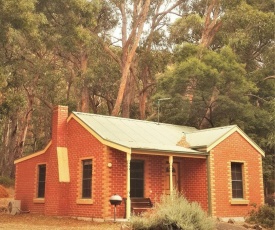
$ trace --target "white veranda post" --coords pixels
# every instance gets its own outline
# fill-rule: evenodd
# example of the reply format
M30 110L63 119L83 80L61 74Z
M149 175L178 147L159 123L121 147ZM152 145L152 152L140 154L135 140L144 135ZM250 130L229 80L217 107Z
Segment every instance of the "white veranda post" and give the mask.
M174 187L173 182L173 156L169 156L169 177L170 191L170 195L172 194L173 190L173 185Z
M126 179L127 177L126 181L127 179L126 186L127 193L126 210L126 219L129 219L130 217L131 206L130 195L130 166L131 156L131 152L128 152L127 155L127 174Z

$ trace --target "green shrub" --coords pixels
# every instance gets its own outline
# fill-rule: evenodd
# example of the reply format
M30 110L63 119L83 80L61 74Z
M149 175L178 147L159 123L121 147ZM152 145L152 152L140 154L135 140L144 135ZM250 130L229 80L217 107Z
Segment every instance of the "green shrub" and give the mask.
M266 205L262 205L264 206L260 206L257 210L256 206L255 209L254 209L249 212L249 216L247 220L247 222L259 224L263 226L264 227L275 229L275 223L274 219L275 215L275 207L273 207Z
M14 180L9 178L10 177L6 177L0 176L0 185L2 185L6 187L13 187L14 185Z
M213 219L207 216L207 215L201 208L199 204L195 202L189 203L180 193L175 191L171 196L165 195L162 196L160 202L156 204L154 208L150 211L146 212L141 216L133 216L131 220L131 224L133 229L138 230L152 230L156 229L161 230L171 230L169 229L178 230L193 230L197 229L204 230L210 230L214 229L215 223Z

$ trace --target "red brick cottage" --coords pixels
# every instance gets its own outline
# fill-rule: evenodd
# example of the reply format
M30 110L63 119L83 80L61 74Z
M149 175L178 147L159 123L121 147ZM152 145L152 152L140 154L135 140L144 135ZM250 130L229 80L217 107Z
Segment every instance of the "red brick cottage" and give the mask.
M197 201L205 211L216 217L244 217L250 208L250 203L264 204L262 172L262 159L264 152L243 132L236 126L230 126L201 130L189 127L100 115L74 112L68 118L68 108L64 106L58 106L53 110L52 133L52 139L45 149L41 151L16 160L15 199L21 201L21 209L36 213L50 215L97 218L105 219L113 216L113 209L108 200L114 194L118 194L126 200L117 209L117 217L124 217L129 218L131 214L131 204L130 199L134 197L148 197L153 202L157 200L161 194L165 193L169 194L175 188L182 192L189 201Z

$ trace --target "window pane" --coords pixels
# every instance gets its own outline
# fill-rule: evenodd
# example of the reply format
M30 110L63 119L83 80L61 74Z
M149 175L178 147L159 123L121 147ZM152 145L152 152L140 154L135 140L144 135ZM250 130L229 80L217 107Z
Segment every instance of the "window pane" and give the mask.
M82 198L91 198L92 196L92 160L83 160L82 163Z
M242 171L242 163L231 163L231 167L232 185L232 198L243 198L243 188Z
M46 174L46 165L39 165L38 168L38 198L44 198L45 196L45 190Z
M130 166L130 187L131 185L130 192L130 197L143 197L144 195L144 162L142 161L131 161Z

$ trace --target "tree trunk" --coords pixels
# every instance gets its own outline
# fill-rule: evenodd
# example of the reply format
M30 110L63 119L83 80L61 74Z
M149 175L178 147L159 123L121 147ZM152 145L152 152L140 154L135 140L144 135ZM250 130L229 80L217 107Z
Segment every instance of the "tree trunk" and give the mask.
M88 113L89 111L89 90L87 86L88 85L84 85L82 88L81 93L81 112L83 112Z
M122 105L122 116L125 117L129 118L130 116L130 112L131 104L133 103L135 95L135 76L131 73L129 76L125 90L125 93Z
M219 21L220 13L220 0L212 0L210 4L207 7L205 14L205 19L204 26L202 32L200 44L203 48L208 48L212 43L215 36L222 24L222 23L223 22ZM194 92L197 86L197 81L191 78L189 86L187 87L186 92L184 96L189 99L190 104L194 103L193 102ZM208 107L205 115L202 120L200 126L199 124L199 128L206 127L210 117L211 111L211 107ZM211 100L210 101L210 105L216 99L215 97L216 93L215 89L214 89ZM201 52L197 55L201 58Z
M210 46L213 40L215 35L218 31L222 24L222 23L223 22L219 21L220 13L220 4L219 0L212 0L212 1L206 10L204 27L202 32L201 43L200 43L203 47L207 47L206 48Z
M28 106L24 115L19 123L21 126L22 127L18 135L19 136L17 141L16 146L13 152L9 157L9 163L12 167L11 168L10 177L13 178L14 176L15 169L14 166L14 160L22 157L24 155L23 154L25 143L26 138L29 127L29 124L31 120L32 116L33 109L34 95L29 93L27 90L28 102Z
M130 66L136 51L141 35L143 31L144 24L149 10L150 0L145 0L144 4L133 4L136 8L133 10L135 15L133 19L133 26L130 35L126 40L127 21L125 5L121 3L120 9L122 16L122 52L122 75L118 94L112 113L113 116L118 116L120 110L124 95L127 83L129 72ZM142 7L139 13L139 7Z
M84 54L82 54L80 62L80 68L82 80L82 84L83 84L81 91L81 112L85 112L88 113L90 109L90 97L89 90L85 77L86 79L87 68L88 56L85 52Z
M148 65L147 64L142 72L142 74L141 79L143 88L139 94L139 105L140 115L140 119L143 120L146 118L146 105L147 95L148 95L147 91L149 87L148 87L149 69ZM150 46L151 48L151 45Z
M211 118L212 117L212 113L215 109L216 107L215 103L217 99L219 94L219 90L215 87L214 86L210 100L207 107L206 112L199 126L200 129L208 128L210 124L210 127L213 127L214 125Z

